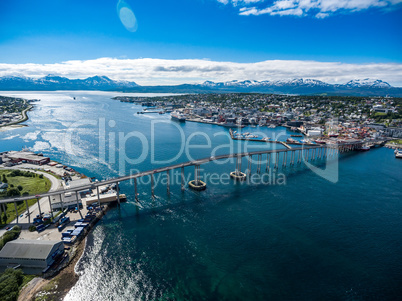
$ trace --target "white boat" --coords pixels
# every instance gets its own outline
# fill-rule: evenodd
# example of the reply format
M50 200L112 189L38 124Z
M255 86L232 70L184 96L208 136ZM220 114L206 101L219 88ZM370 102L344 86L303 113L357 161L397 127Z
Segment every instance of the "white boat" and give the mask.
M370 150L370 146L366 145L363 145L360 149L360 151L366 151Z
M398 150L395 154L395 157L398 158L402 159L402 150Z
M169 115L171 115L171 119L176 120L182 122L186 121L186 115L178 111L174 111Z

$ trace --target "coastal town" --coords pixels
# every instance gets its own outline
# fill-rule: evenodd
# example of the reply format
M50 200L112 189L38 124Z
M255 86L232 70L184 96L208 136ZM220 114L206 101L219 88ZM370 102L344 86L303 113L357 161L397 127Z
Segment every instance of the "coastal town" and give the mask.
M262 127L266 126L271 127L283 126L302 133L308 137L338 137L342 139L352 138L357 139L384 137L402 138L402 99L390 97L351 97L329 96L309 96L289 95L229 93L231 94L197 94L148 98L123 96L114 98L123 102L130 102L140 104L145 108L141 114L154 113L164 114L174 111L173 118L177 118L177 112L182 120L214 124L226 127L258 126Z
M10 97L4 96L0 96L0 127L12 126L25 121L28 119L26 112L33 108L32 103L38 100L28 100L20 98Z

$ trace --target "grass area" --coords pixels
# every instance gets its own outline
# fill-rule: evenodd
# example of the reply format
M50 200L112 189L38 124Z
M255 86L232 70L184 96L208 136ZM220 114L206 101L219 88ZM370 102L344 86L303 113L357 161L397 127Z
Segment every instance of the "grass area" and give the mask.
M5 175L8 183L9 187L6 192L0 193L0 198L12 197L6 194L11 190L17 191L21 195L34 195L44 193L50 190L51 184L50 180L45 177L41 177L36 174L32 177L22 176L16 176L12 177L11 174L15 170L0 170L0 181L3 181L3 175ZM0 217L0 228L4 226L9 223L17 217L15 212L15 208L14 203L6 204L6 208L2 208L2 213L6 209L7 218L5 222L3 214ZM17 206L18 216L26 210L25 201L23 202L18 202ZM32 199L27 201L29 206L34 205L37 201L36 199ZM16 198L20 195L15 195Z
M23 281L19 288L20 290L33 279L38 276L34 275L25 275L24 273L23 277Z
M50 180L45 177L41 178L38 175L34 177L29 177L21 176L11 177L10 175L13 170L0 170L0 181L2 181L4 174L6 177L9 185L9 189L12 185L15 187L22 186L21 196L25 191L30 195L34 195L46 192L50 189L51 185Z
M402 146L402 139L396 139L389 142L392 144L401 144Z

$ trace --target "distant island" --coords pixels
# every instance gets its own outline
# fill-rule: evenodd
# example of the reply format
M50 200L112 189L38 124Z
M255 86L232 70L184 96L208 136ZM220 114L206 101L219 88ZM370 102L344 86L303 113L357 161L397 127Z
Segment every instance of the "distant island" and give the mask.
M49 75L41 78L16 77L12 76L4 77L0 77L0 91L44 91L67 90L88 90L111 91L143 93L256 93L286 94L303 95L366 96L385 96L402 97L402 87L394 87L387 83L381 80L362 79L352 80L344 84L329 84L318 80L297 78L299 79L267 81L256 81L252 80L220 82L205 81L204 83L198 84L165 85L157 86L141 86L134 82L113 80L105 76L95 76L84 79L70 79L58 76Z

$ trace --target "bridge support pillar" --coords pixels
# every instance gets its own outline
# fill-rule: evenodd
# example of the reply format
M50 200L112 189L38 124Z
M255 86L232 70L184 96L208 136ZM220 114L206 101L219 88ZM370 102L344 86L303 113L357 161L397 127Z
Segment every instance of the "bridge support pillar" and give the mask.
M61 194L59 194L59 197L61 204L62 211L64 211L64 209L63 202ZM99 196L99 193L98 194Z
M246 179L247 175L245 173L241 172L241 162L242 158L239 156L238 155L236 162L236 170L234 172L230 172L230 177L234 179L235 180L241 181Z
M97 196L99 208L101 205L100 199L99 186L96 187L97 191Z
M286 151L283 156L283 167L286 167L287 163L287 151Z
M48 196L49 207L50 209L52 220L54 218L53 211L51 203L51 198L52 197Z
M27 200L25 200L26 207L28 215L28 222L30 225L31 221L30 223L31 220L30 215L29 208Z
M184 167L181 167L181 190L183 191L185 190L184 183L185 182L184 175Z
M155 175L151 174L151 192L152 198L155 198L154 191L154 176Z
M137 182L137 178L134 178L134 187L135 201L138 202L138 191Z
M79 199L78 195L78 191L75 191L76 197L76 199L77 209L81 217L82 218L83 218L79 204L78 198Z
M117 196L118 205L120 206L120 191L119 182L116 182Z
M277 151L275 158L275 160L274 169L278 169L279 154Z
M267 156L266 171L269 171L270 166L271 154L269 153L268 152Z
M199 179L199 165L195 165L195 179L191 181L188 183L190 188L197 191L201 191L206 189L206 183L200 180Z
M18 225L19 217L17 207L17 205L15 201L14 200L14 205L16 213L16 222Z
M170 174L168 169L167 171L167 194L171 193L170 192Z
M249 174L251 174L252 164L252 156L250 156L248 157L248 161L247 174L251 175Z
M40 217L42 214L40 205L39 198L37 198L37 201L39 213Z

